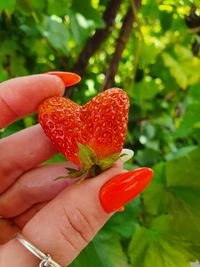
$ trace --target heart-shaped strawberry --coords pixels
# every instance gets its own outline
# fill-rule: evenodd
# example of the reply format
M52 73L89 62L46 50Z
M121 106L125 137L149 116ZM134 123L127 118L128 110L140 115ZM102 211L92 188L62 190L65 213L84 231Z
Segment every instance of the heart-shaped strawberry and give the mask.
M78 165L80 169L78 174L87 173L98 169L101 170L111 167L118 158L123 147L127 131L128 114L129 106L129 99L127 95L123 90L116 88L111 88L99 94L82 107L68 99L57 96L46 99L39 107L39 121L48 137L49 137L56 148L69 160Z

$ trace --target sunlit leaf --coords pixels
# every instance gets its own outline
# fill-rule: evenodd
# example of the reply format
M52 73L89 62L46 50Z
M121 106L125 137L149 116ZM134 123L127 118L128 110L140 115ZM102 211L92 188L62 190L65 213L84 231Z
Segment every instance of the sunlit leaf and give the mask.
M197 57L193 57L191 51L184 47L180 45L176 45L174 49L176 56L174 57L167 53L163 53L163 55L162 56L166 66L170 68L171 73L174 77L179 85L184 89L185 89L190 85L194 84L199 81L200 78L198 72L195 72L194 69L200 69L200 61Z
M156 230L148 229L141 227L139 227L133 236L129 248L129 254L131 261L131 266L136 267L134 266L147 267L163 266L170 267L190 267L188 260L190 256L186 249L182 247L178 247L176 243L165 238L165 236ZM164 223L166 228L168 222L165 220L161 222Z
M63 23L61 19L54 17L46 17L45 22L44 28L43 30L43 34L54 48L56 49L60 49L64 54L67 54L68 50L68 44L69 32L67 28Z
M82 14L74 12L75 11L71 10L68 13L68 14L70 21L71 31L74 39L77 44L82 45L84 44L90 34L93 27L91 21L87 20Z
M100 233L79 256L70 266L71 267L92 267L96 266L101 267L129 267L128 261L123 251L120 243L118 238L115 236L113 236L104 232L100 232Z
M17 0L9 0L3 1L5 0L1 1L0 2L0 11L5 9L10 10L11 10L15 7L16 1Z
M150 64L154 64L157 56L159 54L160 50L160 49L153 44L147 44L144 42L141 43L139 59L139 64L140 68L144 68Z

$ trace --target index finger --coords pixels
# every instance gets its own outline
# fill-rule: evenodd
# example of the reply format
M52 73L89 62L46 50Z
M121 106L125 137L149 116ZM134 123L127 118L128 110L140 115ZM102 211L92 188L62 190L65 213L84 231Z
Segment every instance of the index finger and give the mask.
M46 74L40 74L38 75L31 75L31 76L15 78L4 82L0 84L0 129L8 125L18 118L28 115L36 111L38 106L43 99L56 95L63 95L65 86L65 82L62 77ZM72 73L68 73L70 79L76 75Z

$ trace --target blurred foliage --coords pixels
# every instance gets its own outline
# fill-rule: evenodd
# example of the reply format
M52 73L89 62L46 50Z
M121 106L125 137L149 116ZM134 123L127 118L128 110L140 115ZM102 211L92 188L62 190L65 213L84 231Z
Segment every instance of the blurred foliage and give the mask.
M128 205L125 212L116 214L105 226L90 244L70 266L127 267L135 266L146 267L190 267L189 261L200 260L200 107L200 60L197 53L193 51L194 43L200 45L199 29L194 27L189 28L185 20L186 16L190 16L191 8L196 6L196 14L200 16L200 2L196 0L162 0L144 0L137 16L137 21L134 25L131 37L122 56L118 72L115 78L115 86L124 88L130 96L131 104L129 119L129 129L125 146L133 149L136 153L133 161L127 163L127 168L131 169L140 166L149 166L155 169L155 176L153 181L143 194ZM102 15L108 2L107 0L87 0L83 1L71 0L0 0L0 81L19 76L45 72L51 70L68 70L72 69L83 47L95 30L105 27ZM102 45L100 50L91 58L80 85L73 89L72 99L83 104L100 91L112 55L115 50L115 41L117 37L122 23L122 19L130 2L124 0L116 19L116 24L109 37ZM5 129L0 133L2 138L38 122L35 115L18 121ZM58 155L49 162L64 160L62 156Z

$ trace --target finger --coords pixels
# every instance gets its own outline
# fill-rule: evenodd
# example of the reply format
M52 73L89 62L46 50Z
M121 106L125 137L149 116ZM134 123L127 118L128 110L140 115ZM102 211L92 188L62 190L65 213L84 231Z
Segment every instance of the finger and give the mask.
M61 79L56 76L45 74L38 74L40 75L35 75L24 77L17 78L9 80L0 84L0 109L1 113L0 120L0 129L3 128L18 118L35 112L38 106L42 100L48 97L56 95L62 95L64 91L65 86Z
M13 223L13 221L5 219L0 219L0 245L1 245L7 242L13 238L17 232L19 232L20 229L14 224L16 223Z
M56 152L55 148L53 146L50 141L44 133L40 125L37 125L21 131L8 137L4 138L0 140L0 178L0 194L4 191L21 175L28 170L52 157Z
M64 191L40 211L33 218L23 229L23 235L41 250L50 253L53 259L64 266L71 263L94 236L107 220L109 219L113 212L110 212L110 206L106 204L104 197L108 199L108 192L114 197L113 202L113 208L118 208L129 201L134 197L148 184L152 177L152 171L147 168L143 168L133 171L127 173L123 173L123 169L116 165L115 167L103 173L96 178L88 180L80 185L73 185ZM10 251L18 252L22 256L23 254L24 260L35 261L34 264L38 263L34 257L20 247L21 246L14 241L9 244ZM99 191L101 201L98 199ZM114 190L116 194L112 194ZM112 175L115 177L111 179ZM117 207L115 204L117 201Z
M35 216L37 212L43 208L48 202L42 202L44 203L40 203L33 206L28 210L18 216L13 219L14 223L21 229L25 226L26 223L34 217L32 216Z
M6 190L12 183L25 172L50 158L57 152L48 138L44 133L40 125L35 125L35 126L25 129L19 132L8 137L4 138L0 140L0 178L0 194Z
M12 219L6 219L0 218L0 245L2 245L14 238L16 234L20 232L28 221L33 218L34 215L42 208L47 204L47 202L43 202L45 203L42 203L35 205L27 211L20 215Z
M68 162L63 163L46 165L36 168L31 171L26 173L10 188L4 193L0 197L0 215L5 218L9 218L14 217L24 212L34 205L43 202L51 200L53 198L66 187L73 183L75 180L67 179L63 179L55 181L55 178L66 175L68 171L64 168L74 166Z

